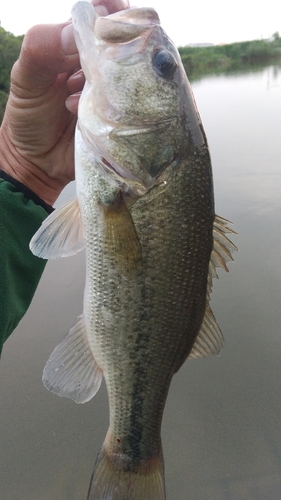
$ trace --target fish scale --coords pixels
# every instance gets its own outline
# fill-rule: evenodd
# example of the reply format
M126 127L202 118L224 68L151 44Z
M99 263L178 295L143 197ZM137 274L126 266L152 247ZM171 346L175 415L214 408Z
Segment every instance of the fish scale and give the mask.
M109 258L106 246L91 241L91 235L103 234L103 220L98 205L100 193L104 188L105 179L100 177L101 187L96 179L92 182L93 190L88 189L88 196L96 202L96 214L88 210L83 217L89 249L87 270L88 282L85 302L86 320L86 328L92 338L92 346L97 364L102 367L105 376L109 398L111 420L110 431L114 437L110 441L110 453L139 456L139 461L155 457L155 435L158 442L158 454L160 450L160 428L162 413L171 377L188 355L193 343L192 331L196 334L205 310L206 294L201 292L206 289L207 272L212 246L212 220L210 216L212 204L212 190L208 189L209 197L205 196L205 202L198 207L198 197L194 197L195 203L186 199L189 209L182 207L180 191L185 195L193 177L193 169L187 169L186 160L170 168L173 173L166 171L165 176L170 175L164 190L159 178L160 195L157 194L157 186L131 206L131 213L142 250L143 267L136 277L121 276L115 261ZM205 232L198 231L195 226L189 231L178 231L177 222L188 223L195 213L200 229L205 224ZM99 293L95 301L87 306L87 297L93 297L92 285ZM77 194L85 198L85 185L80 186L78 177ZM191 251L194 259L188 263L188 255ZM206 245L206 232L209 232L209 246ZM124 435L133 436L133 439L124 439ZM192 173L181 176L181 171L188 172ZM137 447L140 441L143 454ZM193 249L198 249L196 259ZM109 320L105 321L104 309ZM147 397L140 396L145 390ZM211 183L211 177L205 181ZM90 180L86 179L88 187Z

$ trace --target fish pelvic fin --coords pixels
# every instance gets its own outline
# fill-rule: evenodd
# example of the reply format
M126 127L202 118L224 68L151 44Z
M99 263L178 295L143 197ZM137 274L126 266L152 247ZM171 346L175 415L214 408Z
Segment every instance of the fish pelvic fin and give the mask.
M59 345L55 348L45 366L42 379L44 386L52 392L62 397L67 397L73 400L77 403L84 403L90 400L96 394L100 387L102 379L102 371L98 366L95 360L87 339L83 318L81 317L77 323L71 328L69 332Z
M124 467L124 455L114 455L113 459L107 453L104 445L97 458L88 493L87 500L165 500L164 471L162 452L156 457L145 462L137 468L131 471L127 461Z
M188 358L191 359L199 357L206 357L210 355L219 354L223 346L224 341L222 333L216 321L216 319L209 305L211 292L212 292L212 282L213 278L219 278L216 269L219 267L228 272L228 268L225 262L233 261L232 253L238 249L230 240L226 235L229 233L235 234L237 233L228 227L229 221L216 215L213 226L213 249L211 253L207 283L206 309L199 333L196 338Z
M67 257L75 254L82 250L85 246L83 227L79 205L76 198L62 205L59 209L57 209L44 220L41 226L30 241L30 249L34 255L41 258L48 259L55 259L61 257Z

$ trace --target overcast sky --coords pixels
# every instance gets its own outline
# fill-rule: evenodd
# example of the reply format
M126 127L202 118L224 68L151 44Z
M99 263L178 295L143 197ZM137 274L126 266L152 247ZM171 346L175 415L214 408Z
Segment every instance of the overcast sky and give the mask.
M154 7L159 14L163 27L177 46L200 42L225 43L262 38L266 38L278 30L281 35L281 5L280 0L268 0L264 1L250 0L238 0L230 2L223 0L203 0L199 1L179 0L131 0L131 5ZM1 0L0 19L2 27L16 35L23 34L34 24L63 22L70 17L71 7L75 2L71 0L47 0L43 1L25 0Z

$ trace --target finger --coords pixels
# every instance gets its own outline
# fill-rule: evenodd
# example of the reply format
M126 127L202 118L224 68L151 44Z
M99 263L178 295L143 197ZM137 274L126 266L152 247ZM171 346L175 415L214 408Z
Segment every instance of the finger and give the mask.
M79 58L74 38L72 25L69 22L56 25L39 25L35 26L28 31L24 38L20 55L18 60L14 65L11 76L11 83L18 91L23 90L23 92L29 91L32 95L36 94L36 90L41 93L43 89L48 87L55 81L58 74L72 71L75 67L79 67Z
M92 3L94 6L99 15L106 15L114 13L118 11L126 9L130 7L130 5L129 0L92 0ZM103 11L103 12L98 10L102 8L102 7L106 9L107 12Z
M81 92L77 92L77 93L71 95L66 99L65 104L66 107L72 114L77 115L78 113L78 107L79 101L81 94Z
M96 6L95 9L96 13L100 16L104 16L104 17L108 15L109 15L109 13L106 7L102 5L98 5L100 6Z
M85 82L85 78L84 74L82 70L80 70L70 76L67 82L67 88L70 94L73 94L81 91L83 87Z

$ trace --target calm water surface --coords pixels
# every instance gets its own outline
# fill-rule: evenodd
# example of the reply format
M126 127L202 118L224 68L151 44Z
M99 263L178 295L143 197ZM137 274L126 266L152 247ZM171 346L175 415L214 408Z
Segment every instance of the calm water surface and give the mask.
M166 470L167 500L280 500L281 484L281 248L281 68L270 67L253 73L206 78L192 85L212 153L217 214L232 220L239 235L232 239L239 248L228 275L222 271L214 287L212 306L225 337L225 346L221 356L187 362L173 380L166 407L162 431ZM0 500L85 500L93 464L106 432L108 423L107 397L104 385L93 401L83 405L52 395L42 385L41 378L43 367L51 352L82 311L82 297L84 281L84 255L49 262L29 311L6 344L0 365ZM61 198L66 199L73 193L74 187L70 185Z

